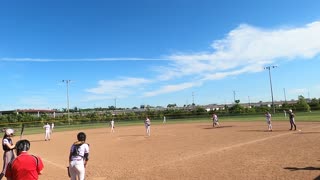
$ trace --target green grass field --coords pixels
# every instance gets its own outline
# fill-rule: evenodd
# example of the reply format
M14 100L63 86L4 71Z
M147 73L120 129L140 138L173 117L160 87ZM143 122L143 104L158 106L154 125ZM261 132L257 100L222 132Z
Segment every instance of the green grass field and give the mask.
M109 122L87 123L78 123L76 124L62 124L56 123L54 130L54 132L68 131L73 130L91 129L98 128L103 128L109 127ZM232 122L265 121L264 113L260 115L249 115L227 116L222 116L218 118L221 123L226 122ZM320 111L314 111L312 112L301 112L295 113L296 117L296 123L303 122L315 122L320 121ZM192 118L174 119L170 119L170 117L167 117L167 124L188 123L206 122L211 123L211 119L209 116L206 118ZM40 123L38 127L26 127L24 133L25 135L30 134L35 134L44 133L44 129L42 128L43 124ZM137 121L117 121L116 119L115 124L116 127L123 126L134 126L139 125L143 126L143 120ZM286 118L283 113L279 113L272 116L272 121L289 121L288 113ZM152 120L152 124L162 124L162 119L158 119ZM20 135L21 128L17 126L16 131L16 135Z

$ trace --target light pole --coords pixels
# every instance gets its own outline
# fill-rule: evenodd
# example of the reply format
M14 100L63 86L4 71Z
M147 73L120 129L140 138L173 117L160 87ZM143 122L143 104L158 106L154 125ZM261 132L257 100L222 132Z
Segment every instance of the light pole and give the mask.
M286 92L285 88L283 88L284 92L285 103L286 101L287 103L286 96Z
M69 107L69 83L72 81L70 80L63 80L61 81L66 83L67 91L67 110L68 122L70 126L70 122Z
M268 66L263 69L267 69L269 72L270 87L271 91L272 102L273 112L275 115L275 108L273 96L272 82L271 77L271 68L275 68L278 66Z

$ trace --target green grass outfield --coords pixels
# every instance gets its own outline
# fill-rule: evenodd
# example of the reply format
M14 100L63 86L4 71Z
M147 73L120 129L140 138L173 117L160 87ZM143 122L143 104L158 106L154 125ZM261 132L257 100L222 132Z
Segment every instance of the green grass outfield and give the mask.
M75 130L79 130L98 128L109 128L109 122L87 123L80 123L78 120L77 124L63 124L55 123L54 132L58 132ZM219 121L223 123L224 122L240 122L261 121L265 121L264 113L260 115L254 114L256 115L247 115L227 116L223 116L219 117ZM296 117L295 118L297 123L302 121L305 122L320 122L320 111L315 111L311 112L299 112L295 113ZM206 122L211 123L211 117L209 116L206 118L195 118L171 119L167 116L167 124L190 123L197 123L201 122L202 123ZM24 131L24 135L33 134L37 134L44 133L44 129L42 128L43 124L40 122L38 127L26 127ZM124 126L132 126L139 125L143 126L143 120L137 121L119 121L115 120L115 127ZM272 116L272 121L289 121L288 113L285 118L284 113L279 113ZM162 119L151 119L152 124L162 124ZM18 127L13 129L17 130L16 131L16 135L20 135L21 128Z

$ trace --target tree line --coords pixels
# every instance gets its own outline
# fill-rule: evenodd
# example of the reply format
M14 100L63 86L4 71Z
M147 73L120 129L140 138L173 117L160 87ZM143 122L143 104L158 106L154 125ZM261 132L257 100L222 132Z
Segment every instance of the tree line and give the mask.
M235 101L235 103L230 107L226 105L222 108L207 111L204 107L194 105L181 108L177 108L174 104L164 109L155 109L145 106L143 111L125 111L118 108L115 114L115 108L111 107L112 109L97 108L93 109L80 109L76 108L70 111L69 117L66 113L60 112L62 115L53 118L50 114L43 113L37 116L26 113L0 115L0 126L14 125L19 126L23 123L29 126L38 126L47 122L49 123L54 122L61 125L66 124L96 123L109 122L112 118L116 121L143 121L147 116L155 120L161 120L165 116L169 119L199 118L209 118L214 112L220 116L252 115L264 113L267 111L272 112L273 108L266 105L255 106L247 107L240 104L240 101ZM307 112L315 110L320 110L320 99L315 98L308 101L302 96L299 96L297 102L293 104L284 103L280 106L275 107L276 113L282 113L291 109L296 112Z

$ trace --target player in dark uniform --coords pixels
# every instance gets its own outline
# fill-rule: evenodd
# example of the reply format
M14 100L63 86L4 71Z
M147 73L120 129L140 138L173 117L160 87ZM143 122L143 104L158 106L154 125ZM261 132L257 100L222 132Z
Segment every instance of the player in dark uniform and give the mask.
M13 136L14 132L14 130L12 129L5 129L5 133L2 142L2 147L4 152L3 157L3 167L2 171L0 175L0 180L2 179L6 172L7 167L10 161L11 162L15 157L13 150L15 146L11 138Z
M293 113L291 109L289 111L289 117L291 128L288 130L292 130L292 129L294 125L294 130L296 130L295 118L295 114Z

